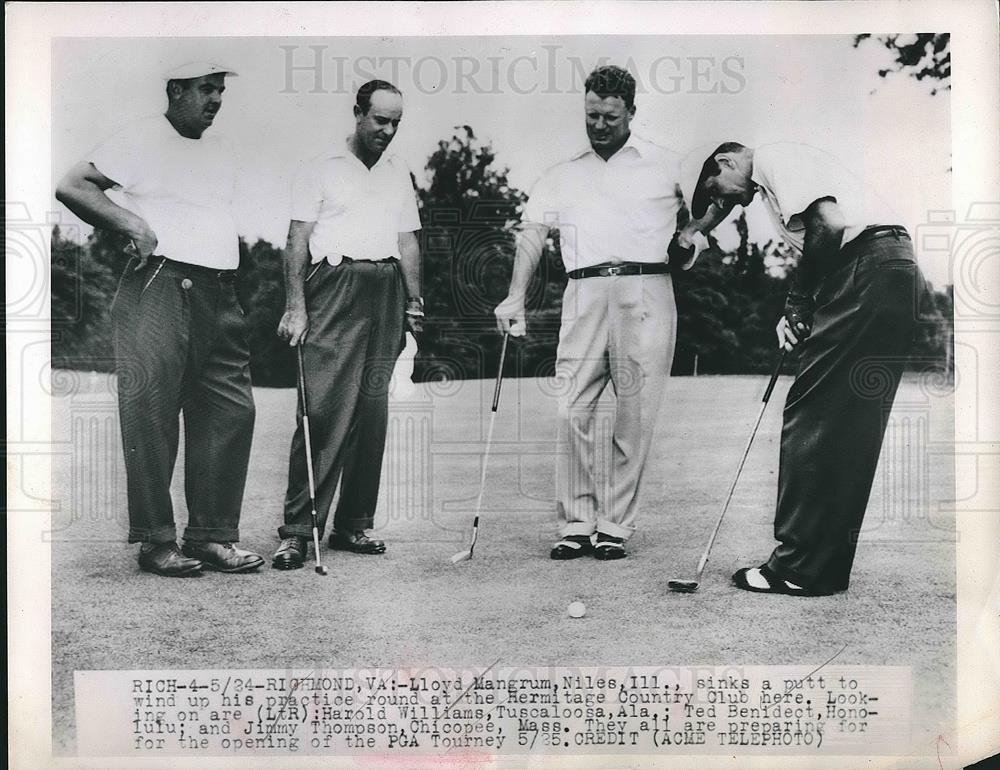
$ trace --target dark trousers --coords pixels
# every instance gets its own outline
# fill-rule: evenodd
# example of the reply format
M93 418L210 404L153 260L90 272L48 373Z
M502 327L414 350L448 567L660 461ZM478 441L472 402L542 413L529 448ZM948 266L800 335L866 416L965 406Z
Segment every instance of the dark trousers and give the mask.
M914 329L924 280L914 260L911 241L901 229L872 236L864 233L841 250L840 267L825 278L818 290L812 335L800 345L798 371L785 403L781 441L778 495L774 529L778 543L767 564L779 577L816 590L835 591L847 588L886 426Z
M236 297L234 271L223 272L152 257L142 270L135 272L131 261L125 270L111 311L117 364L119 409L127 478L130 542L166 543L177 539L169 488L179 443L179 414L183 411L185 434L185 494L189 517L184 537L193 541L233 542L239 539L238 529L255 417L243 312Z
M394 259L380 262L346 261L332 268L324 259L306 283L306 302L310 328L303 349L319 526L322 534L339 480L341 491L332 529L347 532L373 527L388 423L388 390L393 369L403 346L405 293L400 266ZM281 537L312 535L301 404L289 456L289 475L284 507L284 525L278 529Z

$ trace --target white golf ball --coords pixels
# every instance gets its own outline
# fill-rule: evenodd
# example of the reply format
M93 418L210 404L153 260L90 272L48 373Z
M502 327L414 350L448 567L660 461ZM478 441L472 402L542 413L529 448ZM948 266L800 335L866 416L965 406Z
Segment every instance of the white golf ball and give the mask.
M579 601L571 602L568 607L568 615L573 618L582 618L586 613L586 609L584 604Z

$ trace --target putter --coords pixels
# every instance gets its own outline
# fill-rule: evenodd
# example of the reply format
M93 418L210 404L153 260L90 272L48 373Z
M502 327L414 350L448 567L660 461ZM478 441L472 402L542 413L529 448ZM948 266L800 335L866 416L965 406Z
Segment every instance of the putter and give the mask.
M479 515L477 515L474 519L472 531L472 536L469 548L455 554L451 557L451 561L453 564L471 559L478 536Z
M471 541L468 548L455 554L450 558L453 564L472 559L475 544L477 540L479 520L484 492L487 469L493 437L505 361L509 337L509 333L505 333L503 337L498 370L496 380L485 452L481 472L480 484L477 501Z
M315 572L324 576L328 574L327 568L321 564L320 546L316 505L316 500L308 410L302 348L303 344L301 340L296 347L297 355L299 396L301 400L302 412L302 420L304 436L308 485L310 495L312 534L316 561Z
M683 579L677 578L668 580L668 588L672 591L686 593L691 593L697 590L702 576L718 533L731 501L743 468L770 397L775 385L785 359L786 351L782 350L762 399L762 404L752 431L740 461L721 513L718 518L707 545L699 561L694 579Z

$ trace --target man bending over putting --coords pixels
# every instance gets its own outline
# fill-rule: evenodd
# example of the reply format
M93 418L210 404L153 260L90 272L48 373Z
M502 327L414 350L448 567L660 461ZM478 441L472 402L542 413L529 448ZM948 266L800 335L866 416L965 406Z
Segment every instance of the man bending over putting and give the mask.
M759 566L740 569L732 576L736 586L747 591L814 596L846 591L887 422L915 324L920 293L924 285L909 235L882 200L829 156L801 144L774 144L752 149L733 142L722 144L705 162L692 201L692 214L699 218L711 204L724 212L760 196L783 240L800 256L783 314L776 328L780 348L799 351L796 375L784 408L774 534L779 543L767 561Z

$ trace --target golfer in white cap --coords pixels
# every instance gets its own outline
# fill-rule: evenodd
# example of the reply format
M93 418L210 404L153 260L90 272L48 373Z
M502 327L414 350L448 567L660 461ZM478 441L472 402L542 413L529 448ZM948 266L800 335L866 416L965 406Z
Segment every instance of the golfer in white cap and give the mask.
M207 62L189 63L164 74L168 103L165 114L133 123L99 146L63 177L55 196L85 222L126 236L128 261L111 310L118 374L119 409L126 466L130 528L127 541L142 543L138 561L142 570L168 576L190 576L206 568L229 573L252 571L264 563L259 555L235 548L255 414L243 314L236 295L235 280L239 258L238 237L231 211L236 164L230 147L220 136L203 136L220 110L228 68ZM180 411L185 419L185 491L189 517L183 550L179 550L169 488L178 449ZM120 206L105 194L112 188L123 193Z

